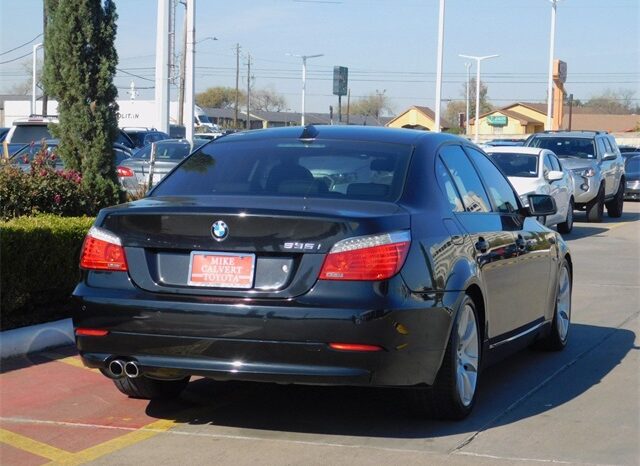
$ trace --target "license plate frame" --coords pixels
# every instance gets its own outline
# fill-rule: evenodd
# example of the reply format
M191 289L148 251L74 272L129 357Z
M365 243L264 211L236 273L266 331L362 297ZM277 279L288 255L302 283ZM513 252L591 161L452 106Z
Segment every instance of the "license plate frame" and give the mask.
M253 288L255 277L255 254L249 253L238 253L215 251L192 251L190 255L188 278L187 283L189 286L213 288L249 289ZM228 267L241 267L243 270L236 272L230 272ZM200 266L200 270L194 270L194 262L197 262L196 267ZM225 262L224 258L233 259ZM221 259L214 261L213 258ZM203 265L208 268L203 269ZM245 269L249 266L249 270Z

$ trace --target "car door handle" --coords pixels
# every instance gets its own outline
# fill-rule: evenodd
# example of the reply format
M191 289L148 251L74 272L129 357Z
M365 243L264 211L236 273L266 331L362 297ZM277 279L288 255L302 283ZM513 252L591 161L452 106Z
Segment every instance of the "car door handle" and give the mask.
M517 239L516 240L516 245L518 250L521 251L525 251L527 243L522 236L519 235Z
M475 245L476 250L477 250L482 253L486 253L489 248L489 245L487 241L483 238L479 238Z

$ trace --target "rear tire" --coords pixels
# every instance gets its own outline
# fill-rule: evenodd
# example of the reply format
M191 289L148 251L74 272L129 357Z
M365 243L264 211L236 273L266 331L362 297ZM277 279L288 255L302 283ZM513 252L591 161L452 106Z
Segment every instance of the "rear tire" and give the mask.
M605 195L603 186L600 186L597 196L591 201L586 205L587 221L594 223L598 223L602 221L603 214L604 210L604 197Z
M470 414L476 401L476 396L479 379L479 371L481 360L481 335L479 329L476 307L470 296L466 295L459 306L442 363L432 387L413 390L416 405L420 412L434 419L453 420L461 420Z
M566 346L568 339L571 315L571 302L572 280L570 268L566 260L564 260L558 276L557 293L553 319L549 334L537 342L539 348L552 351L562 351Z
M178 380L160 380L148 378L144 376L134 378L125 377L112 380L118 390L129 397L152 400L153 399L168 399L178 397L187 385L189 381L190 377L186 377Z
M558 224L557 228L560 233L564 234L568 234L572 231L573 225L573 218L574 202L573 198L570 198L566 219L565 218L565 222Z
M623 212L624 198L624 190L625 182L624 178L621 178L618 190L614 198L610 201L606 203L607 211L609 217L613 218L617 218L621 217Z

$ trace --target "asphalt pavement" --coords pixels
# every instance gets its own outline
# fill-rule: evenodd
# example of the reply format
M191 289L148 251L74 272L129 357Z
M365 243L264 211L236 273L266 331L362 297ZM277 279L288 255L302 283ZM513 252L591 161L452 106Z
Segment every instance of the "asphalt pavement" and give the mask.
M640 370L637 334L640 329L640 203L627 203L622 220L605 217L603 224L586 224L583 214L577 214L573 234L567 235L574 262L573 312L569 346L561 353L525 350L484 371L476 407L470 418L460 422L436 422L415 417L401 390L293 386L241 383L218 383L204 379L193 381L179 400L167 403L127 399L96 371L84 368L70 347L7 362L0 377L0 464L15 465L61 464L146 465L221 464L258 466L280 464L294 465L463 464L640 464Z

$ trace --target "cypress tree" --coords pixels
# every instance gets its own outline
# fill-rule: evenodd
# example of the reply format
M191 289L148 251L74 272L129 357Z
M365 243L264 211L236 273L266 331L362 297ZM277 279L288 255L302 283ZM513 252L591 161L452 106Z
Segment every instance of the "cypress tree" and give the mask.
M51 128L52 134L61 140L58 152L67 167L81 172L89 203L94 210L117 203L122 199L123 193L118 183L112 147L117 135L117 89L113 83L118 59L115 44L117 14L113 0L46 0L46 12L48 19L45 43L45 54L43 82L46 93L58 99L59 124Z

